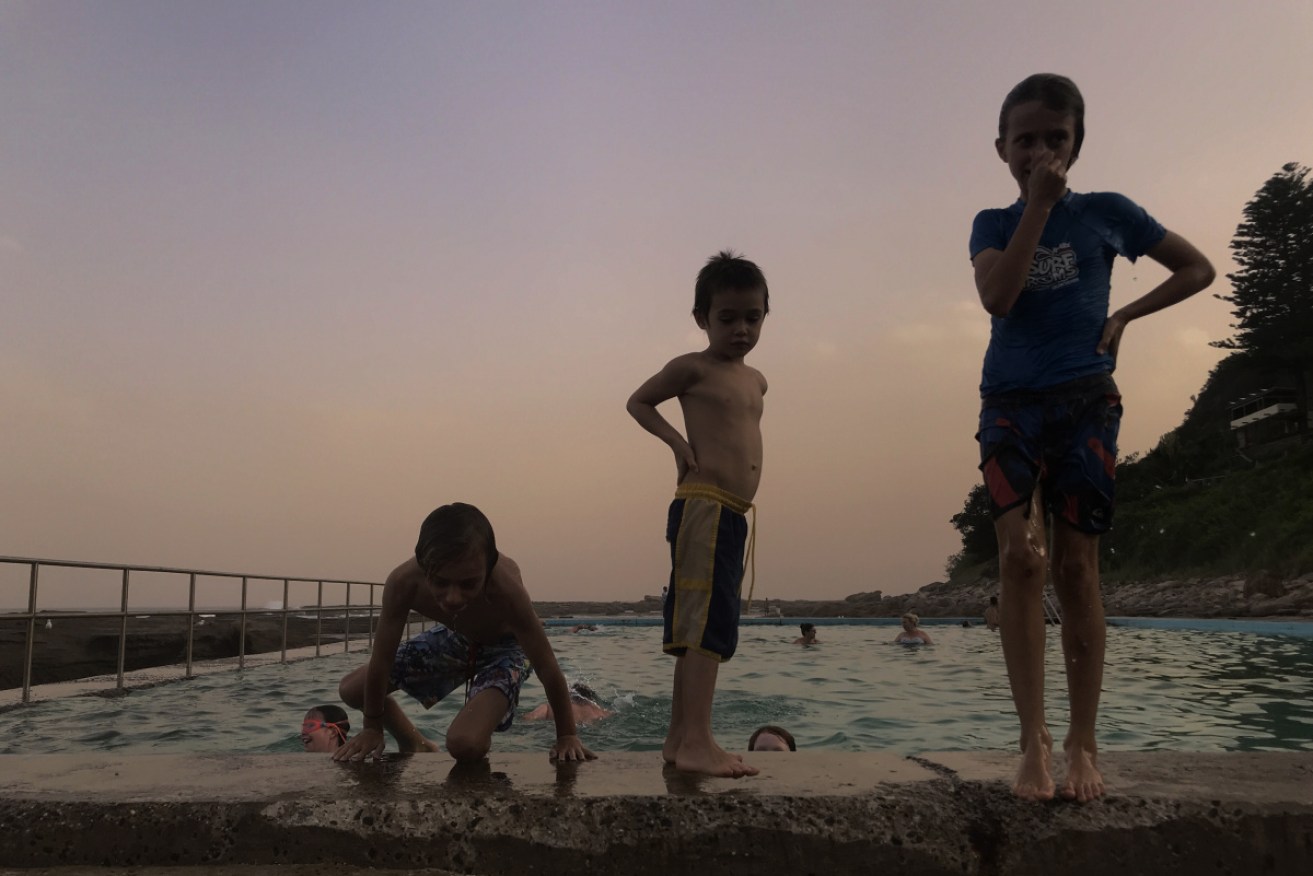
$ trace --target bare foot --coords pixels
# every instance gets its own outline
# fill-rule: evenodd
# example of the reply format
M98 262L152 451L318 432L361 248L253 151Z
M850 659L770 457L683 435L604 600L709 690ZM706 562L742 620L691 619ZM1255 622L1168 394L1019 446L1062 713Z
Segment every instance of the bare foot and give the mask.
M664 741L662 749L662 757L664 762L672 765L676 763L680 740L672 731Z
M1053 799L1055 791L1055 785L1049 769L1051 754L1051 741L1043 738L1038 738L1022 746L1022 755L1012 789L1015 796L1025 800L1046 801Z
M700 773L708 775L737 778L759 774L759 769L743 762L740 756L730 754L716 745L696 747L687 743L679 747L674 765L681 771Z
M1066 779L1060 791L1061 796L1065 799L1085 803L1101 797L1106 792L1102 777L1096 765L1098 751L1073 744L1063 748L1066 754L1067 768Z

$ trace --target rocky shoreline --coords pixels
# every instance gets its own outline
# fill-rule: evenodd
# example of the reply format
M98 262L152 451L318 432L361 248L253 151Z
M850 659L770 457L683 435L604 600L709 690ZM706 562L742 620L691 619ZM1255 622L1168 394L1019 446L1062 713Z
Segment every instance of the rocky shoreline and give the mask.
M1262 617L1313 618L1313 573L1287 580L1261 571L1248 575L1169 579L1110 581L1103 584L1105 611L1110 616L1205 618L1258 618ZM749 610L754 614L779 614L786 617L897 617L910 610L925 618L980 617L991 596L999 594L998 579L984 576L970 582L934 582L913 593L886 596L880 591L853 594L841 600L789 600L757 597ZM543 602L534 604L541 617L592 617L661 612L660 599L649 596L638 602Z
M1111 616L1222 618L1313 618L1313 573L1288 580L1262 572L1245 576L1104 582L1105 611ZM979 617L998 588L997 579L982 577L970 582L934 582L913 593L887 596L878 591L854 594L842 600L787 600L759 597L749 609L749 613L799 617L896 617L911 610L926 618ZM48 629L38 620L33 649L33 685L116 673L121 621L117 618L84 618L60 614ZM186 662L186 616L129 617L124 669L131 670ZM195 661L236 657L241 643L239 615L219 613L197 622L192 655ZM539 602L534 605L542 618L597 617L660 614L661 602L655 595L633 602ZM0 618L0 690L21 687L27 626L23 620ZM320 621L290 615L287 621L287 648L313 645L318 634L324 642L340 642L344 633L343 618L326 616ZM279 651L283 643L283 619L275 614L247 616L245 654ZM366 619L352 617L349 630L353 638L366 634Z
M38 618L33 644L32 683L36 685L117 673L121 620L116 617L81 617L65 615L49 617L50 629ZM129 616L125 652L125 671L186 663L188 621L185 615ZM234 613L219 613L198 619L193 634L192 659L198 661L236 657L241 649L241 617ZM21 688L27 628L26 621L0 618L0 689ZM319 624L314 620L290 615L287 620L287 648L314 646L317 634L326 642L342 642L343 619L325 616ZM283 645L283 619L275 615L256 615L247 617L244 654L279 652ZM351 618L351 638L364 637L367 628L365 618Z

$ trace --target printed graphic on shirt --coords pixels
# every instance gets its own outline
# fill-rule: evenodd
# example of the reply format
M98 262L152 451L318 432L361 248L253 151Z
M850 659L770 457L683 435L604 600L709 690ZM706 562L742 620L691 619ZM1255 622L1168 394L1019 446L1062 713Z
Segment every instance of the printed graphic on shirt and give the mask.
M1074 283L1078 280L1078 267L1076 254L1070 243L1064 242L1053 248L1037 246L1026 286L1026 290L1050 290Z

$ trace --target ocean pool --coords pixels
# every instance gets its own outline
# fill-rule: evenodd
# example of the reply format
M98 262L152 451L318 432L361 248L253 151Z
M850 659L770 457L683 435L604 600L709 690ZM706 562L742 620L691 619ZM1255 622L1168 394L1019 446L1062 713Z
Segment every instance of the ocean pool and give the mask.
M789 728L803 748L904 753L1013 748L1017 732L997 635L981 627L927 626L937 645L908 648L891 644L896 626L844 624L842 620L819 627L820 645L808 648L792 645L797 623L743 626L738 656L721 668L714 718L716 734L727 747L743 748L752 729L768 722ZM1313 750L1313 638L1223 630L1157 629L1117 626L1108 629L1108 652L1099 736L1104 750L1243 751ZM74 697L47 701L0 713L0 754L33 754L108 751L130 754L197 752L299 752L297 733L304 710L320 702L336 702L337 679L365 659L363 654L341 655L201 677L108 697ZM567 676L589 682L617 714L581 730L587 744L598 751L659 749L669 712L672 659L660 653L660 627L603 621L595 633L571 634L568 627L551 626L550 638ZM1057 739L1065 732L1065 688L1057 630L1050 630L1047 664L1047 696L1051 728ZM494 739L494 751L545 751L554 735L551 722L518 722ZM459 702L444 702L428 712L401 693L397 697L425 733L440 741ZM520 714L545 700L536 678L524 686Z

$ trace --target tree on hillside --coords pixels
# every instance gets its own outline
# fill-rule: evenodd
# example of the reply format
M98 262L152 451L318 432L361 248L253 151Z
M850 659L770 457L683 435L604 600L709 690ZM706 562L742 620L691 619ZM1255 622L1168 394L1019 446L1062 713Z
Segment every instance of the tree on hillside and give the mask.
M1219 347L1246 351L1258 361L1276 365L1289 375L1298 394L1300 432L1308 432L1308 371L1313 365L1313 184L1309 168L1291 162L1269 179L1244 208L1244 220L1238 227L1230 247L1241 270L1228 275L1232 285L1232 294L1215 296L1234 305L1234 337L1214 343Z
M950 518L951 525L962 535L962 550L949 559L948 569L950 576L959 569L995 558L998 552L996 533L990 511L988 495L984 484L976 484L969 492L962 511Z

